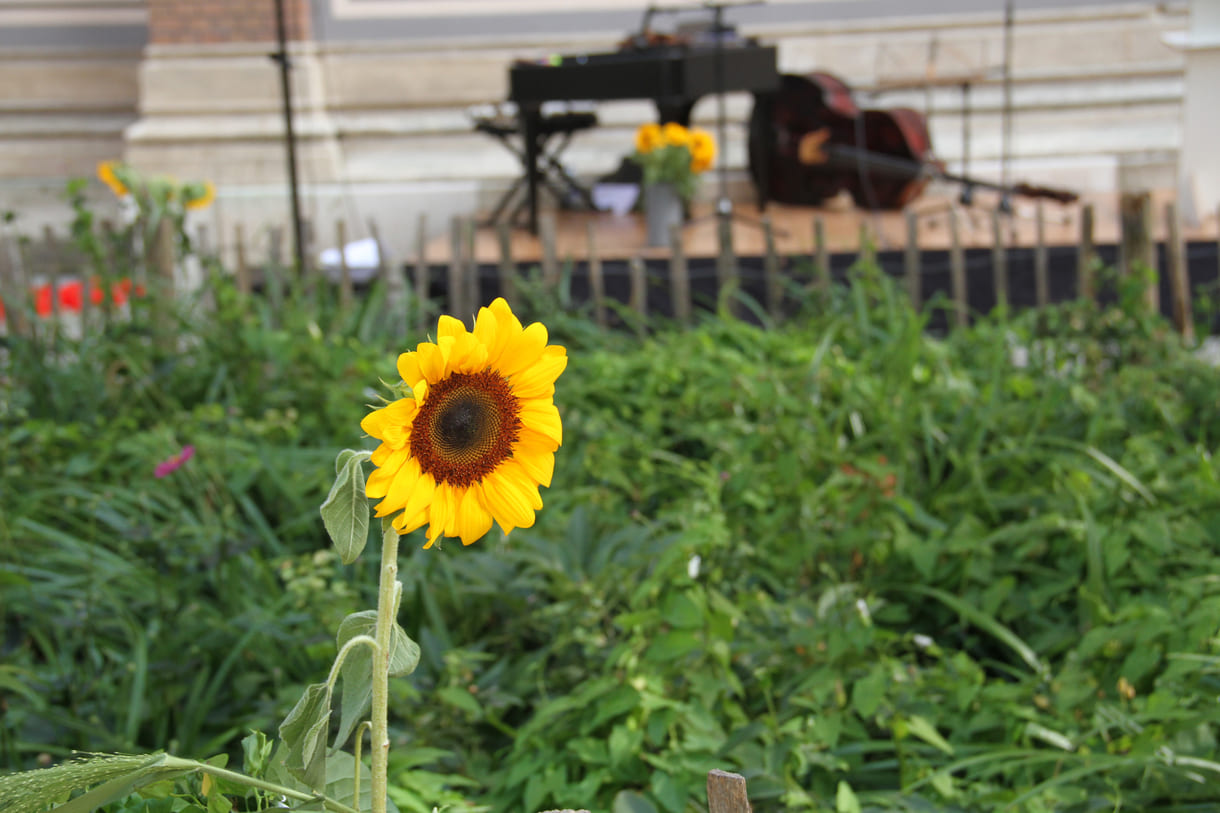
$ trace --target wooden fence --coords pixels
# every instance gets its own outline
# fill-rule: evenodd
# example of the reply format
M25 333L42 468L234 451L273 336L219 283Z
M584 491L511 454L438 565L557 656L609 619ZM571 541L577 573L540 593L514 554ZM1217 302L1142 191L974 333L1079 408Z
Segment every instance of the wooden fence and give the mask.
M412 301L413 328L426 333L435 314L434 304L442 297L445 312L471 315L486 297L487 268L480 269L474 258L475 221L456 217L450 224L450 252L442 269L427 257L427 220L421 216L413 258L392 258L382 247L372 277L384 279L394 306ZM1168 277L1172 322L1188 342L1193 340L1192 304L1185 249L1177 207L1169 202L1158 215L1147 193L1122 197L1117 265L1121 275L1143 266L1156 275L1148 292L1148 308L1159 311L1159 278ZM115 297L100 295L97 270L60 256L34 269L35 242L9 239L0 244L0 300L9 306L8 333L18 335L32 334L31 316L56 318L65 304L65 278L78 289L66 304L79 304L84 322L92 305L109 310ZM696 302L692 292L691 259L684 252L681 227L674 227L663 272L648 268L642 256L626 257L626 292L616 300L643 320L649 316L649 291L663 286L671 316L683 324L691 320ZM784 266L794 259L804 260L811 273L804 283L816 290L827 290L832 283L831 263L822 216L813 213L810 220L813 250L800 259L778 255L770 217L760 219L764 240L759 305L774 318L783 316L789 284ZM248 234L240 223L234 227L231 279L243 296L260 289L274 302L281 301L287 278L283 229L271 229L268 256L257 264L245 255ZM971 286L957 212L948 209L949 326L964 326L970 319L969 297ZM175 272L174 238L165 223L138 258L130 263L136 292L147 286L172 289ZM1077 297L1093 299L1099 292L1093 204L1082 206L1077 239L1074 287ZM593 321L604 326L611 322L611 298L607 293L607 261L590 224L583 267ZM908 211L900 277L915 307L924 305L925 253L920 246L920 224L915 212ZM1010 302L1009 256L1012 246L999 213L992 213L991 280L997 307ZM716 294L741 288L742 262L734 252L729 220L719 223L719 251L714 260ZM513 256L509 228L502 224L497 231L499 257L493 288L511 300L522 279L522 263ZM555 215L543 215L541 226L541 256L533 265L543 286L557 286L564 274L563 262L555 248ZM356 275L341 250L337 268L329 269L329 279L317 267L305 269L306 285L333 285L340 307L349 307L356 295ZM1039 307L1049 304L1051 287L1042 206L1038 206L1033 247L1034 304ZM876 247L867 222L861 224L856 258L876 259ZM348 245L348 223L338 219L332 228L335 245ZM57 256L49 248L66 242L47 231L43 238L43 256ZM193 235L198 253L210 254L208 234ZM1158 268L1157 231L1164 244L1165 267ZM377 246L383 246L375 223L367 226ZM113 279L100 285L113 293ZM30 286L34 278L43 279L39 287Z

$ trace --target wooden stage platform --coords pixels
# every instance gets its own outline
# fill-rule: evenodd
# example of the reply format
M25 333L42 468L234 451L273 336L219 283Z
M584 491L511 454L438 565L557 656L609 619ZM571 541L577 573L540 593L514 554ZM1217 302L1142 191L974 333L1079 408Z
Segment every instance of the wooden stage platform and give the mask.
M906 211L860 211L845 198L823 208L772 204L762 214L754 204L735 204L732 234L735 255L758 258L766 253L762 218L770 219L776 251L780 256L811 255L815 252L815 222L821 220L827 253L857 252L863 230L867 230L877 250L900 249L907 245L908 219ZM1070 205L1016 198L1012 215L999 217L1003 238L1007 246L1032 246L1036 244L1038 211L1042 211L1044 240L1047 245L1077 245L1081 240L1082 213L1087 204L1093 205L1093 244L1116 243L1121 235L1118 194L1089 195ZM643 214L553 210L556 254L558 261L583 262L589 258L590 234L598 256L603 259L657 259L669 256L669 248L647 248ZM946 249L951 243L951 218L957 218L959 239L964 248L995 245L994 219L997 197L979 192L972 207L959 204L954 189L922 195L908 210L917 224L918 247L927 250ZM696 204L684 232L683 250L689 258L712 257L718 253L718 228L713 203ZM499 264L502 252L497 228L482 226L474 231L474 259L479 266ZM515 263L539 262L543 255L541 239L522 228L511 229L510 252ZM429 265L447 264L452 256L453 236L447 233L430 240L425 249ZM1152 192L1155 237L1161 240L1165 232L1164 205L1175 198L1171 189ZM1214 214L1196 225L1184 224L1181 231L1186 240L1216 239L1218 223Z

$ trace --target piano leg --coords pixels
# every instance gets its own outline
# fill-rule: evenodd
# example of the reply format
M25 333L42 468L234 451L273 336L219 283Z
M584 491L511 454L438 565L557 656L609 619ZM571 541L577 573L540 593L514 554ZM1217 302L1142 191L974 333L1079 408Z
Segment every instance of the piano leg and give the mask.
M527 182L528 228L532 234L538 234L538 189L540 173L538 166L539 151L538 146L541 118L541 105L521 105L520 110L521 123L524 145Z

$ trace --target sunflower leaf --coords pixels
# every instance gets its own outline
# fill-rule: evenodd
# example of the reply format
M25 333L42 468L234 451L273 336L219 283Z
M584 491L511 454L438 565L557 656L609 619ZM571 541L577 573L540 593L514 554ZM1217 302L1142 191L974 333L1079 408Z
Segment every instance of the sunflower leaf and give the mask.
M368 451L342 450L336 460L336 479L320 510L324 525L344 564L351 564L359 557L367 541L370 512L365 491L365 481L362 464L372 456Z
M280 738L288 749L285 760L285 767L292 776L303 782L312 790L321 790L325 782L326 770L326 737L330 716L330 692L326 683L311 684L279 727Z
M349 652L340 668L339 675L342 682L340 719L339 728L334 744L336 750L344 745L371 703L372 649L360 645ZM406 633L401 626L395 623L391 635L389 674L393 676L404 676L414 671L420 659L420 647ZM340 624L336 638L337 647L341 650L347 642L360 635L374 636L376 623L376 611L370 610L350 614Z

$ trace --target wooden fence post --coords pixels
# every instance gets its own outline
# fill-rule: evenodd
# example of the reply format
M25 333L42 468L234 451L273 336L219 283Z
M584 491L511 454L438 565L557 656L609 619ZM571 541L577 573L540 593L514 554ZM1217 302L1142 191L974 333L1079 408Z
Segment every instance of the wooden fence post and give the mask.
M710 813L751 813L752 809L748 800L746 779L741 775L715 769L709 772L707 780L708 807Z
M19 246L16 238L0 235L0 243L5 250L5 256L0 259L0 300L4 302L8 335L25 338L32 337L31 324L27 317L30 293Z
M629 303L630 308L640 317L640 324L643 325L643 321L647 316L646 269L642 258L637 255L631 258L629 262L629 280L630 284Z
M765 250L764 259L764 276L766 303L767 311L772 319L778 320L782 317L783 293L779 256L776 247L772 221L769 215L764 215L761 219L760 223L763 233Z
M957 211L950 209L948 213L948 221L950 233L950 263L952 290L952 297L954 305L954 324L958 327L965 327L968 323L968 306L966 268L963 248L961 243Z
M46 224L43 231L43 236L47 261L47 283L50 295L50 315L47 325L52 348L56 346L61 326L61 307L59 289L62 259L60 246L51 226Z
M718 241L719 247L716 264L717 288L717 302L722 307L735 297L739 284L737 262L734 252L732 237L732 223L730 214L720 213L718 217ZM735 313L737 308L730 306L728 309L730 313Z
M906 233L906 240L904 254L904 273L908 295L912 308L917 312L922 309L921 253L918 238L918 217L916 212L909 208L905 211Z
M1096 297L1095 282L1093 265L1095 256L1094 245L1094 209L1092 204L1085 204L1081 210L1080 233L1077 260L1077 297L1093 301Z
M386 291L386 304L389 314L395 315L406 312L407 299L405 270L397 266L381 238L379 229L375 220L368 218L367 227L377 254L377 277L382 280ZM390 316L390 335L400 337L399 328L405 329L406 324Z
M560 276L560 271L556 243L556 216L552 211L541 214L539 221L539 234L542 252L541 262L542 280L545 287L550 288L558 284Z
M465 282L462 231L462 218L456 215L451 218L450 233L450 258L448 268L446 289L447 293L447 309L450 314L460 319L458 315L466 312L465 294L466 288Z
M1120 247L1120 272L1124 277L1136 273L1137 266L1142 266L1148 273L1149 286L1145 296L1145 304L1151 313L1159 313L1159 272L1157 266L1156 246L1153 237L1153 209L1150 192L1124 193L1120 199L1121 242Z
M871 266L876 264L876 243L869 222L865 219L860 220L858 232L858 241L857 262Z
M345 312L351 307L354 296L351 272L347 260L345 248L347 243L346 224L344 218L338 218L335 225L339 256L340 284L340 309Z
M1049 304L1049 272L1048 253L1045 235L1045 211L1042 199L1036 203L1035 226L1034 268L1036 305L1041 309Z
M246 256L244 228L242 223L238 222L234 227L235 251L235 282L238 293L244 297L250 296L252 289L249 269Z
M462 233L465 274L464 278L465 284L464 299L467 309L456 316L463 322L470 318L474 317L480 304L479 268L476 253L476 223L473 217L468 217L463 220L463 229Z
M285 230L283 226L272 225L268 230L268 255L264 266L264 283L272 310L273 316L278 324L281 313L286 285L290 295L296 298L308 295L313 287L300 275L289 275L284 264L283 249Z
M499 222L496 227L500 258L498 268L498 277L500 294L512 305L516 304L516 292L518 271L512 257L511 228L507 222ZM592 225L590 222L589 231L591 251L592 251Z
M1007 252L1005 236L1000 213L997 209L991 212L993 239L992 261L993 271L993 284L995 291L995 307L1006 311L1008 307L1008 301L1009 281L1007 265Z
M413 282L415 305L416 331L421 335L426 333L428 325L428 299L430 291L430 271L427 260L427 214L420 213L416 237L416 259Z
M814 217L814 260L815 264L814 277L816 288L823 293L829 293L831 282L831 275L829 255L825 232L825 226L823 217L819 215Z
M691 299L689 269L683 246L682 224L673 224L670 229L670 265L669 269L672 306L674 318L685 327L690 324L692 306Z
M1176 204L1171 201L1165 207L1167 262L1170 279L1173 302L1172 309L1174 323L1186 344L1193 344L1195 339L1191 298L1186 255Z
M588 255L588 269L595 324L600 328L606 328L608 323L605 302L605 293L603 268L595 237L595 231L594 224L590 221L587 225Z
M162 331L168 330L169 325L168 317L175 293L174 281L175 265L174 234L173 225L168 217L162 217L156 227L153 261L157 279L155 285L151 286L148 293L155 316L155 326Z

